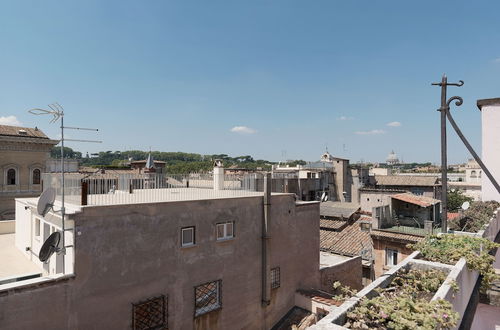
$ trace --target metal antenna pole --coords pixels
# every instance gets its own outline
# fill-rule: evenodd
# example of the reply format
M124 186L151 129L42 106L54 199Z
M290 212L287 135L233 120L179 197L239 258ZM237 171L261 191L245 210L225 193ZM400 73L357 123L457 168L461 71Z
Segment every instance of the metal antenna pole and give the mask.
M62 232L62 239L63 245L61 253L63 254L62 261L63 274L65 274L65 257L66 253L65 230L65 177L64 154L64 112L61 112L61 179L62 183L61 206L61 212L62 226L61 224Z
M87 130L94 131L98 131L98 129L89 128L69 127L64 127L64 109L57 102L52 104L48 105L51 110L37 108L29 110L29 112L35 115L44 115L49 114L53 116L53 119L49 122L54 123L61 117L61 126L60 124L61 132L61 183L61 210L60 208L61 216L61 227L62 231L61 235L62 241L62 248L57 252L63 254L62 260L62 264L63 274L65 274L65 257L66 253L65 230L65 176L64 153L64 129ZM101 143L103 141L81 140L77 140L67 139L68 141Z
M442 232L445 233L447 232L447 173L447 146L446 123L447 114L449 110L449 103L447 99L447 86L461 86L465 83L463 81L459 81L459 83L448 83L446 75L444 73L441 83L431 83L434 85L441 86L441 107L437 110L441 112L441 182L442 187L441 196L441 201L442 209L441 216ZM456 99L453 96L452 99Z

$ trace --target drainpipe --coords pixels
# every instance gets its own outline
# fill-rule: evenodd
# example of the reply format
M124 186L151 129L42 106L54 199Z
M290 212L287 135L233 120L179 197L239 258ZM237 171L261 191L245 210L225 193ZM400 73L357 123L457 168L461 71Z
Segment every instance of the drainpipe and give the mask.
M262 306L265 307L270 304L271 287L270 278L270 263L269 265L270 250L268 244L269 239L271 238L269 234L269 225L271 209L271 174L266 172L264 179L264 196L263 194L264 215L262 225L262 293Z

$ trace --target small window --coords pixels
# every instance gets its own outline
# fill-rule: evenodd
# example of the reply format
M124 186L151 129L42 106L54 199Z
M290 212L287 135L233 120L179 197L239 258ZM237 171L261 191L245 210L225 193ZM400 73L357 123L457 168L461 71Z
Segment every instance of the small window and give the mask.
M222 281L218 280L200 285L195 287L195 317L199 316L218 309L222 307L221 298L221 285Z
M40 184L41 180L41 173L40 169L34 169L32 175L32 184Z
M393 266L397 265L398 261L398 250L386 249L386 265L389 266Z
M216 225L217 235L217 240L223 240L230 239L234 237L234 222L227 222L225 223L220 223Z
M36 218L35 221L35 237L38 241L40 238L41 227L41 223L40 219Z
M280 287L280 267L276 267L271 269L271 289L275 289Z
M182 247L191 246L195 245L195 227L187 227L181 229L181 245Z
M9 169L7 172L7 185L16 185L16 170L14 169Z
M368 199L367 197L367 201L370 201L369 197Z
M135 330L158 329L167 329L168 327L167 314L166 309L167 311L168 301L165 296L161 295L161 296L154 298L141 302L132 304L133 308L132 315L132 329Z

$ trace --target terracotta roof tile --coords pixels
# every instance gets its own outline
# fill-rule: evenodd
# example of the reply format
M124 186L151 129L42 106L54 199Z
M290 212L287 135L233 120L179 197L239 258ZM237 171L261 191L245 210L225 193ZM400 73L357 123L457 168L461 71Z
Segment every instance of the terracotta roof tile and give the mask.
M334 230L339 229L348 224L347 221L338 220L320 219L320 227L323 228L328 229L332 229Z
M392 195L391 198L399 200L405 202L421 206L422 207L427 207L440 203L440 201L436 199L428 197L415 195L411 193L404 193L400 194Z
M34 138L39 138L48 139L48 137L40 130L36 128L21 127L17 126L0 125L0 135L3 136L29 137Z
M421 236L403 233L392 232L379 230L372 230L371 232L371 236L375 237L377 239L386 239L399 241L409 243L415 243L420 241L424 239L426 237Z
M352 216L356 212L360 209L360 205L355 203L337 202L328 201L320 203L320 215L323 216L333 217L340 218L348 218Z
M375 175L376 184L379 186L432 186L436 185L438 180L436 177L416 176L409 176L403 175L405 176L391 175Z
M324 229L320 229L320 250L351 256L356 256L360 255L365 256L367 252L371 255L373 244L370 234L370 232L361 230L359 222L353 222L344 228L342 231L338 232ZM362 253L364 249L366 252Z

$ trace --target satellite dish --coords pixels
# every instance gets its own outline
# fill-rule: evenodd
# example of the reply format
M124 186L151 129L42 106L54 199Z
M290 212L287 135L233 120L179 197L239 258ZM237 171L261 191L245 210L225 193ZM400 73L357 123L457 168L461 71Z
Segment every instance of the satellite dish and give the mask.
M49 188L43 192L38 199L37 208L38 215L45 216L52 207L56 196L56 192L54 188Z
M470 203L469 201L465 201L462 205L461 207L464 211L468 209L470 207Z
M49 236L42 246L39 253L39 259L41 262L45 262L51 257L54 252L58 252L60 250L58 246L60 241L61 235L60 233L56 231Z

